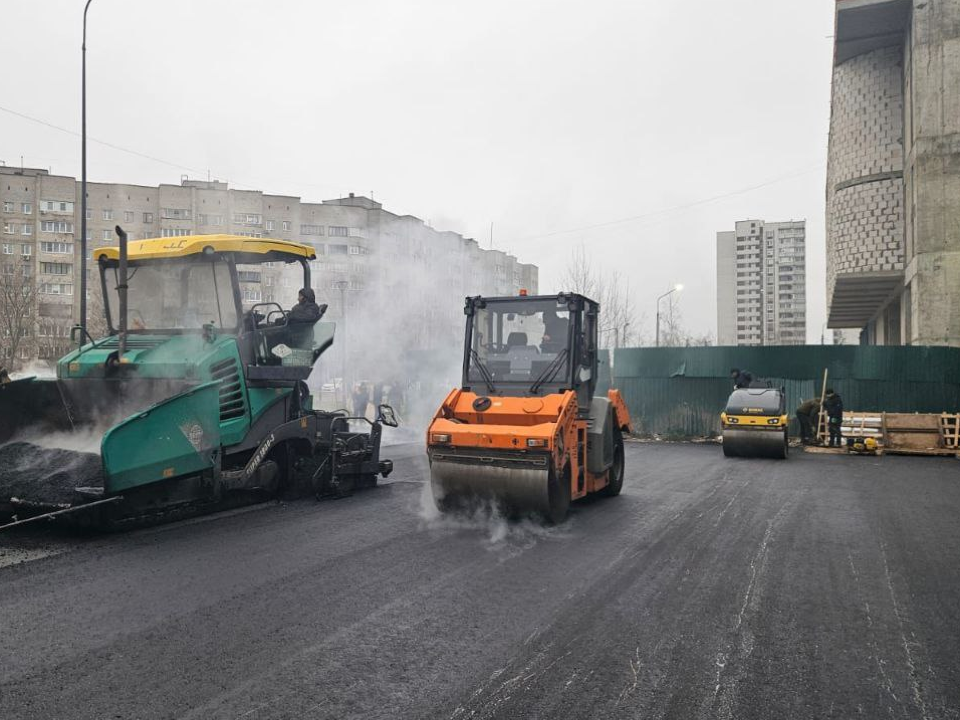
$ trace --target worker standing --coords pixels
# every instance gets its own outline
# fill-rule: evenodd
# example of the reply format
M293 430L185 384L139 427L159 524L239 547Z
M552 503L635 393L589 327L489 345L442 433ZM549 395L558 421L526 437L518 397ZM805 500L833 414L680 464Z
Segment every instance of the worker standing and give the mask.
M355 417L365 417L369 398L369 394L367 385L361 382L356 384L353 393L353 408Z
M744 370L740 370L739 368L732 368L730 371L730 376L734 383L734 388L739 389L750 388L753 381L753 377L752 374Z
M804 445L809 444L815 441L816 437L818 421L818 417L821 410L821 405L818 399L814 398L805 401L796 409L796 416L800 427L801 437L801 441Z
M829 435L829 447L842 447L842 433L841 429L843 417L843 402L841 396L832 389L827 389L823 404L823 408L827 414Z

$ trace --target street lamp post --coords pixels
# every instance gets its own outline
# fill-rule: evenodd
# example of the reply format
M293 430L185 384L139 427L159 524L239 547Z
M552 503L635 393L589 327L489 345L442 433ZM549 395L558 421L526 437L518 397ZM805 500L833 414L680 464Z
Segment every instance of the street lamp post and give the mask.
M84 335L86 331L87 320L87 188L86 115L86 42L87 12L92 0L87 0L83 14L82 48L81 127L81 231L80 245L81 255L79 264L80 270L80 325Z
M656 316L656 347L660 347L660 304L662 300L675 292L680 292L683 288L683 284L677 284L671 289L658 297L657 301Z

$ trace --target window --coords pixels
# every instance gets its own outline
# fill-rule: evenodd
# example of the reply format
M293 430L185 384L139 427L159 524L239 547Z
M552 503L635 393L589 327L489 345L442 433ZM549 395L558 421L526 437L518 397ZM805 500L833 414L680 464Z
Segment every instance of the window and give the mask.
M233 222L236 224L258 226L262 224L262 216L258 214L241 214L233 214Z
M245 302L260 302L262 299L262 294L260 290L252 289L242 289L242 297Z
M2 250L3 254L10 255L14 254L14 244L2 244Z
M21 255L24 257L28 257L32 256L33 245L28 244L21 244Z
M180 237L189 236L192 232L188 229L166 228L162 230L162 237Z
M243 237L260 238L264 237L263 236L262 232L249 232L251 231L243 232L239 231L234 234Z
M25 202L21 204L21 210L22 214L31 215L32 213L32 203Z
M72 234L74 229L73 223L64 221L43 221L41 224L41 231L44 232L65 233Z
M332 237L348 237L349 233L349 229L344 226L329 226L328 231L328 235Z
M70 201L43 200L40 205L41 211L46 212L51 212L74 213L74 202Z
M112 238L112 231L107 229L102 231L102 240L106 241L110 241Z
M323 235L324 233L323 226L315 225L301 225L301 229L300 231L302 235Z
M356 227L350 227L348 230L349 237L362 237L361 229Z
M167 219L188 220L192 219L192 212L190 209L170 208L163 208L161 211L161 218Z
M282 221L281 223L281 227L282 231L289 232L291 228L291 223L288 221Z
M330 255L348 255L348 245L334 245L332 244L328 246Z
M275 221L271 220L267 220L265 224L265 228L267 231L271 231L275 230Z
M3 230L4 234L16 234L17 230L17 226L13 223L4 223Z
M261 273L254 271L239 271L238 274L240 282L257 283L261 283Z
M14 212L14 203L12 202L5 201L3 204L3 211L6 212L10 213Z
M69 283L41 283L38 288L38 292L41 294L60 295L73 295L73 286Z
M103 209L102 212L102 219L106 221L113 220L114 218L114 214L112 209Z
M21 234L25 236L32 236L33 232L33 226L30 224L23 224L21 228Z
M143 212L143 224L152 224L154 221L154 214L149 212Z
M130 223L134 222L135 213L131 211L124 211L124 223Z
M166 262L139 266L128 278L129 307L138 309L138 326L130 329L133 333L158 329L187 329L200 330L204 324L211 323L224 328L236 327L237 322L231 285L229 268L226 263L218 262L179 261L172 259ZM108 271L106 306L115 310L119 304L115 268Z
M274 280L273 276L269 275L268 275L264 277L264 284L269 287L273 286L274 284Z
M363 249L359 246L353 245L349 247L349 255L359 255L364 254Z
M87 220L91 220L93 216L93 212L91 208L87 207L85 214L85 219Z
M223 223L223 216L221 215L200 214L198 217L198 224L204 225L221 226Z
M70 275L72 272L72 265L68 263L44 262L40 262L40 271L42 274L57 275Z
M40 242L40 251L51 254L73 254L73 243L55 242Z

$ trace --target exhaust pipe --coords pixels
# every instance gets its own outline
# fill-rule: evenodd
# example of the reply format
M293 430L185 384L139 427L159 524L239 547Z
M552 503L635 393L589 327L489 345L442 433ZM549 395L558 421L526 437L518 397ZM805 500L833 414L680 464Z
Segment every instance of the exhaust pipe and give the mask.
M119 238L119 266L118 271L119 275L117 289L119 297L119 320L118 355L117 359L118 365L122 363L126 345L127 327L127 318L128 314L127 305L128 273L127 273L128 239L127 233L117 224L115 230Z

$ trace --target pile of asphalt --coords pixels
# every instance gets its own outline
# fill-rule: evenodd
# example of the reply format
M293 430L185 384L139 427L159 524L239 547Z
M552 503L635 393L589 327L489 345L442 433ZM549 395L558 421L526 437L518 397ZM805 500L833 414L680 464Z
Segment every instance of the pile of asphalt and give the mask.
M74 490L78 487L102 487L103 483L101 459L97 453L82 452L57 448L46 448L27 442L11 442L0 446L0 504L6 504L12 498L38 503L61 504L73 503L77 499Z

